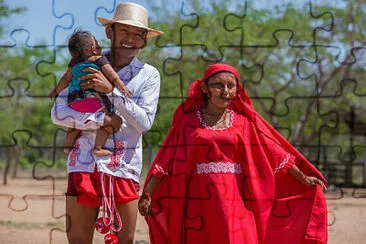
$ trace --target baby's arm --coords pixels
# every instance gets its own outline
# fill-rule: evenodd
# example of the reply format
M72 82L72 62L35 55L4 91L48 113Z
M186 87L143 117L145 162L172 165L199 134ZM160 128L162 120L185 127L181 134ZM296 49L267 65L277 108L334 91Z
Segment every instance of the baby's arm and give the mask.
M133 94L124 84L121 80L118 75L110 64L104 64L101 68L103 73L113 85L117 87L123 94L129 97L131 97Z
M49 94L50 99L52 102L52 99L56 97L61 91L67 87L71 80L72 76L72 72L70 67L68 67L67 71L65 73L61 78L60 80L56 86Z

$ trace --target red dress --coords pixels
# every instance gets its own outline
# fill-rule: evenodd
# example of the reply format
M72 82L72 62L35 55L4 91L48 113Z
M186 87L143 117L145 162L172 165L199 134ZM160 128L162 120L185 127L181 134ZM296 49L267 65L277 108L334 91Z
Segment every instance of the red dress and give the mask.
M199 110L205 103L200 87L202 79L192 84L186 101L178 107L174 116L172 127L157 155L145 181L148 182L151 176L164 177L152 194L152 215L146 219L149 226L150 240L152 244L181 244L185 243L232 244L327 244L327 210L325 198L320 186L314 187L301 184L286 172L295 164L306 175L312 175L326 182L322 174L255 111L243 87L238 83L238 94L231 104L231 122L228 128L216 130L206 127ZM227 65L217 64L209 67L205 72L205 77L222 70L227 70L238 76L237 71Z
M247 243L251 244L262 243L306 243L301 235L305 235L307 222L301 221L310 218L310 213L304 210L308 205L312 205L314 193L320 189L299 184L295 179L285 177L287 171L295 162L295 157L278 145L279 142L265 136L259 138L262 147L252 147L243 135L250 136L250 123L245 116L232 112L230 125L227 129L215 130L205 125L199 111L184 115L180 122L183 127L176 126L168 136L151 170L151 174L159 177L166 175L153 194L152 199L153 216L146 218L150 228L151 243L216 243L224 244ZM291 201L277 199L272 216L271 212L275 196L275 179L286 178L288 183L296 185L299 193L303 191L305 195L299 194L297 199L307 195L311 201L304 200L299 203L295 196ZM262 152L270 160L272 164L263 163L259 156ZM258 160L247 160L254 156L258 154ZM290 225L295 225L296 233L291 233L295 229ZM292 203L297 204L296 208L291 207ZM285 191L282 197L287 197Z

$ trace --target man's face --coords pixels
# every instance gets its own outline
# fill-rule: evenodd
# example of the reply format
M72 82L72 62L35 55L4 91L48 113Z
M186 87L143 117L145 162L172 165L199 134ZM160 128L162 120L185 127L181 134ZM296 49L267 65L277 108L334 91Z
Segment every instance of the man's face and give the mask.
M114 52L117 56L124 57L131 57L136 55L141 48L145 46L146 41L146 37L147 31L144 29L118 23L117 23L112 27L108 27L107 33L107 37L111 39L112 43L112 47Z

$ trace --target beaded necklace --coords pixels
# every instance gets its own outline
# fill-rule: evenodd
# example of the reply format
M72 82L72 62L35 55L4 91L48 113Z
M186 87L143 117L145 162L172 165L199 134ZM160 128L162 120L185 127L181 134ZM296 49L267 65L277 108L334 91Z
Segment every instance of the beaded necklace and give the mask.
M231 111L228 109L227 108L221 116L220 119L215 122L214 120L210 118L211 115L206 111L202 111L205 115L206 113L206 118L208 121L206 122L208 122L213 126L215 126L225 121L225 120L227 116L226 115Z

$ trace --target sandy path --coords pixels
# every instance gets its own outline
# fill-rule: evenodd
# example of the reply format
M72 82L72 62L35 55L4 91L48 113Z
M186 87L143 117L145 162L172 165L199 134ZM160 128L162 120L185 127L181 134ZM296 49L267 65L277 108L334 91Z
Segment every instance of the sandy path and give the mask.
M11 243L15 244L34 243L40 244L51 243L67 243L65 232L64 219L64 213L65 203L63 195L65 187L65 180L61 179L55 180L53 185L52 180L37 181L32 179L19 179L15 180L10 180L8 186L0 186L0 243ZM341 199L341 193L331 193L327 194L329 214L329 244L359 244L366 243L366 198L356 198L352 196L352 192L348 190ZM135 238L137 243L148 243L148 231L145 221L139 215ZM94 243L103 243L103 235L96 233ZM356 192L357 195L366 195L366 189L362 192ZM14 195L14 199L11 202L11 197L6 194ZM22 197L26 195L24 199Z

